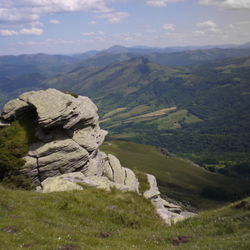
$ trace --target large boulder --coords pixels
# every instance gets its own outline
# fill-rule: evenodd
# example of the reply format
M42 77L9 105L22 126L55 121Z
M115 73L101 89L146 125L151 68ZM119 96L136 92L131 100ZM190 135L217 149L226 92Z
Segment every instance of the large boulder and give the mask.
M30 114L36 123L35 134L36 140L29 145L29 152L24 158L26 163L19 169L19 173L31 179L39 191L44 192L66 191L73 190L82 190L86 185L107 190L109 190L114 187L124 191L131 191L139 193L139 183L137 178L133 171L122 166L119 160L114 156L110 154L107 155L99 149L105 138L108 133L100 128L96 105L87 97L80 96L76 97L59 91L54 89L26 92L17 98L8 102L4 107L0 119L0 127L8 126L14 120ZM160 217L169 225L186 217L192 216L192 214L182 211L180 207L166 201L161 198L155 177L151 175L146 175L150 188L143 193L144 197L151 201Z
M99 119L96 105L87 97L82 96L76 97L59 91L55 89L47 89L49 90L33 91L27 92L8 102L3 108L1 116L1 122L2 126L7 125L13 120L21 118L25 114L30 116L36 118L36 127L35 132L36 142L30 145L28 154L25 158L26 164L20 169L20 173L32 179L35 184L38 185L47 178L78 171L93 175L102 175L105 163L104 156L100 153L98 149L103 142L107 133L99 127Z

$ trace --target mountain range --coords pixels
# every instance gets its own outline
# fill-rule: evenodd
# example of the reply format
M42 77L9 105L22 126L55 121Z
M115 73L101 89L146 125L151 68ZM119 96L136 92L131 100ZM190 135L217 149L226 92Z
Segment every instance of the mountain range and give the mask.
M139 47L129 48L115 46L103 51L93 51L77 55L46 55L42 54L34 55L8 56L0 57L0 102L2 103L24 91L52 87L78 94L90 96L98 105L102 119L102 125L111 131L110 137L129 140L159 146L171 152L191 159L213 171L217 171L227 174L249 174L250 130L250 121L248 113L250 105L249 95L250 91L250 49L249 43L241 46L224 46L224 48L170 48L164 49Z

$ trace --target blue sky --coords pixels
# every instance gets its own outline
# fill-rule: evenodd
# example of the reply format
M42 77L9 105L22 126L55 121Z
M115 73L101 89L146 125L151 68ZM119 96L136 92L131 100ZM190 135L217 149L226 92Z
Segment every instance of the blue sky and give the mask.
M161 47L196 45L240 44L250 42L250 0L0 0L0 55L34 53L66 54L73 53L79 53L94 49L104 49L117 44L130 47L140 45L146 46Z

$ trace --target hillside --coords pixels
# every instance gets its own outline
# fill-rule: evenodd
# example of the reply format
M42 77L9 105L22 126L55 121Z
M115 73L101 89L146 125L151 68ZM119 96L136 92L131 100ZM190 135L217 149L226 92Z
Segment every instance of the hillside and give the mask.
M244 56L250 56L250 51L249 47L248 47L240 49L238 48L232 48L226 49L216 48L206 49L188 50L184 51L169 53L153 53L147 56L149 60L153 61L153 62L165 65L180 66L187 66L196 65L209 62L218 61L229 58Z
M27 90L43 89L47 87L41 82L48 78L56 75L60 73L65 73L75 68L77 64L86 59L93 54L89 52L84 54L68 56L64 55L60 55L36 54L27 55L9 56L0 56L0 107L9 99L18 95L23 92Z
M142 93L142 89L157 81L165 82L165 81L169 80L170 76L176 76L179 74L183 74L183 69L181 69L163 66L152 63L143 57L136 57L124 62L113 63L104 67L90 68L83 67L75 70L67 74L50 79L43 83L49 86L78 93L83 93L93 98L101 107L101 112L112 109L110 107L118 107L124 105L134 106L136 104L131 99L136 93ZM142 100L142 103L151 102L152 98L149 100Z
M250 124L248 112L250 105L249 100L250 60L249 56L238 57L242 55L248 55L248 48L242 49L221 49L193 50L170 53L166 54L184 65L186 60L190 61L190 66L182 67L160 65L147 59L153 52L139 57L134 53L140 53L141 49L129 50L118 46L99 53L91 52L88 58L74 56L77 60L84 59L73 68L67 67L68 72L48 78L42 73L22 75L12 79L8 77L0 79L1 90L0 95L0 101L7 101L10 97L14 97L24 90L35 89L43 89L48 87L55 87L62 90L89 96L97 103L102 120L102 126L109 130L111 138L125 138L136 142L160 146L174 153L191 159L209 169L229 175L249 175L249 155L250 150L249 139L249 130ZM162 53L154 57L161 60L166 56Z
M132 193L124 193L114 190L110 193L90 188L80 191L64 192L45 194L23 191L13 191L0 187L1 194L0 199L0 237L2 249L18 249L22 248L37 249L109 249L176 249L178 244L178 249L239 249L245 250L249 245L249 199L224 208L202 213L198 216L179 223L171 227L166 227L156 216L150 203L144 199Z
M212 170L232 175L240 173L248 174L249 172L243 165L248 164L250 148L249 142L250 124L248 112L250 105L248 95L250 91L249 81L250 77L250 57L231 58L190 67L172 67L156 64L142 57L136 57L124 62L114 63L104 67L92 68L80 68L68 74L53 78L44 83L48 85L77 93L83 93L93 98L98 105L102 116L102 125L110 130L112 138L125 138L137 142L155 145L166 148L170 151L192 159ZM224 166L228 169L221 170Z
M185 160L179 158L167 156L163 154L154 147L145 145L137 144L125 141L109 141L104 143L102 149L104 152L111 153L118 157L123 165L135 170L153 174L157 178L160 190L166 196L190 205L200 209L207 209L222 205L229 200L236 200L243 196L249 192L249 182L242 180L239 183L239 179L227 177L207 171Z

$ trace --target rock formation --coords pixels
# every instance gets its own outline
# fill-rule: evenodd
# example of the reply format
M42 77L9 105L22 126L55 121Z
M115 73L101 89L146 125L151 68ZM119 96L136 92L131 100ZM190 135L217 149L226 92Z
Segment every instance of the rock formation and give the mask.
M124 191L133 191L139 193L139 183L133 171L127 168L121 166L120 161L114 156L110 154L107 155L98 149L108 133L100 128L96 105L87 97L80 96L76 97L59 91L54 89L26 92L17 98L8 102L3 108L0 123L1 126L7 126L12 121L29 112L36 115L36 124L35 135L38 141L30 145L28 155L24 157L26 162L19 172L23 175L29 177L41 192L62 191L76 189L83 189L81 184L88 185L109 190L114 187ZM150 199L152 203L156 208L157 213L161 216L168 225L183 218L180 207L173 205L162 199L154 176L147 175L148 181L150 185L150 189L143 193L145 198Z

